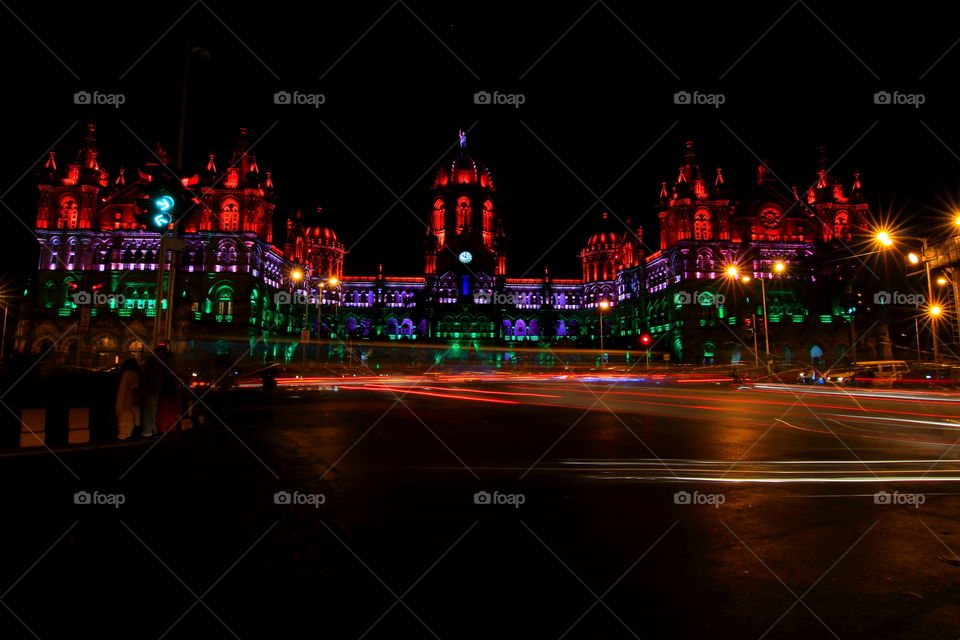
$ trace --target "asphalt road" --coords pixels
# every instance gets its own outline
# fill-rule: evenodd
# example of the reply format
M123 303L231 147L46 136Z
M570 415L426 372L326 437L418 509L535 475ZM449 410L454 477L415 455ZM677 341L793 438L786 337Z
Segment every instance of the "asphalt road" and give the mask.
M960 396L875 390L855 394L821 388L767 387L574 379L506 378L491 382L441 375L429 382L394 379L350 381L317 391L284 390L270 407L245 392L208 397L215 414L208 429L149 443L0 457L5 498L0 623L4 638L120 637L125 638L408 638L810 638L957 638L960 615L959 446ZM74 504L77 491L87 492L95 504Z

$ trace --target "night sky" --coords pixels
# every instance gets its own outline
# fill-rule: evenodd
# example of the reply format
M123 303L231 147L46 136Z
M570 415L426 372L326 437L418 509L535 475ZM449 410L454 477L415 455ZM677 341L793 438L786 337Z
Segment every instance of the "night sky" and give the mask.
M943 202L960 201L960 141L953 88L960 60L958 23L937 14L938 4L911 2L909 13L882 11L863 3L802 2L728 3L540 2L432 3L262 3L252 10L235 3L76 3L60 8L19 0L0 10L0 52L7 77L0 194L22 223L7 222L14 255L4 269L26 276L36 265L32 228L37 204L34 172L54 146L61 168L81 141L85 122L97 123L101 164L112 171L122 163L130 174L158 139L175 158L185 43L202 50L192 57L184 175L202 168L211 151L225 167L240 125L249 128L261 170L271 169L278 193L277 221L292 211L324 209L322 223L333 227L349 249L346 274L373 273L380 262L389 274L421 274L423 222L430 207L429 188L438 160L453 153L458 128L469 128L468 150L493 170L504 201L512 277L541 273L545 263L556 276L579 276L578 252L605 210L644 223L649 244L657 245L656 203L661 180L674 180L685 140L695 140L701 168L712 175L720 165L729 184L748 194L760 156L789 184L804 189L815 179L819 145L827 145L830 161L847 185L858 168L875 213L912 220L921 234L937 229ZM122 107L74 105L73 93L80 90L124 93ZM719 107L674 104L675 91L722 92L726 102ZM324 93L323 106L273 104L275 91ZM524 94L523 106L473 104L479 90ZM875 91L924 94L924 105L874 105ZM373 232L353 243L383 215Z

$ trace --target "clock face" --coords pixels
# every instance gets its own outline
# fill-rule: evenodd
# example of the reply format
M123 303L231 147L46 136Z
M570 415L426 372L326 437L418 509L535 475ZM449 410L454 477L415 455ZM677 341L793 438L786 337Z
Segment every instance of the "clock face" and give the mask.
M772 230L778 228L780 225L782 216L778 210L773 208L766 208L760 214L760 219L762 224L768 229Z
M468 251L463 251L458 256L460 263L467 264L471 262L473 258L472 254Z

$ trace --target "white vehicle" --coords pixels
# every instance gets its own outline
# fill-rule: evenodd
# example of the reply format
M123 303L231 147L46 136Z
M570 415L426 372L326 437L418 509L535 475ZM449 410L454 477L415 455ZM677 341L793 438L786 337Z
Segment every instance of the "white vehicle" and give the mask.
M887 360L861 361L848 366L834 369L829 372L826 377L826 383L848 386L870 386L875 385L890 386L895 379L902 373L909 370L909 366L905 361Z

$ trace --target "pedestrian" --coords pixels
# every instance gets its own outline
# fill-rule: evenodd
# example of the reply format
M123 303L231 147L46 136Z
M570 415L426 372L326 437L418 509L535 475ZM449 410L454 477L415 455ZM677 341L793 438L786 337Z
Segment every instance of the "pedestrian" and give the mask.
M162 358L166 355L167 349L166 345L158 345L144 365L140 383L141 395L141 424L143 437L152 437L155 433L158 404L165 371L167 370L166 365Z
M115 412L118 425L118 439L127 440L132 438L141 421L140 394L140 370L136 360L131 358L123 363L120 368L121 375L116 395Z

